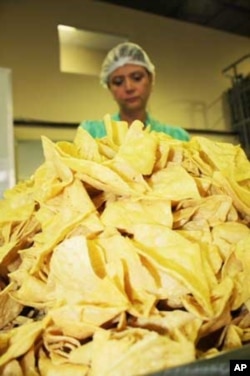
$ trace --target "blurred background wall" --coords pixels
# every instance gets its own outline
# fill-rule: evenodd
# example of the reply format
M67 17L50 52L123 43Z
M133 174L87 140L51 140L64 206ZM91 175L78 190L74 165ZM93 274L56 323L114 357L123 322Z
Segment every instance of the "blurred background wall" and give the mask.
M153 116L166 123L182 126L187 129L230 130L230 126L225 109L223 94L230 86L230 80L222 74L222 69L249 52L250 42L249 38L188 23L92 0L0 0L0 67L11 68L13 87L13 105L14 119L33 119L46 121L78 123L84 119L102 118L106 113L116 112L116 106L108 92L100 86L98 75L92 75L60 72L60 51L57 25L62 24L81 29L125 37L129 40L139 44L148 52L156 67L156 82L150 104L150 110ZM40 134L48 134L48 129L24 128L15 130L16 138L25 140L39 137ZM52 137L62 139L73 137L75 129L70 132L61 126ZM249 61L241 69L249 72Z

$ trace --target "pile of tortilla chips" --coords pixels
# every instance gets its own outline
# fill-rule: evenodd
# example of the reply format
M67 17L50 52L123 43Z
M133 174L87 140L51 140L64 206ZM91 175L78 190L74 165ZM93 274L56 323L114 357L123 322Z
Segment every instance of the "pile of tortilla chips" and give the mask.
M240 146L213 141L202 137L193 137L188 143L175 140L162 133L150 132L137 120L129 128L125 122L114 122L106 115L107 138L95 140L82 129L78 129L74 142L53 142L43 136L44 162L29 180L20 183L6 192L0 206L0 374L20 376L55 375L95 376L144 375L163 369L218 355L225 351L242 346L250 341L250 163Z

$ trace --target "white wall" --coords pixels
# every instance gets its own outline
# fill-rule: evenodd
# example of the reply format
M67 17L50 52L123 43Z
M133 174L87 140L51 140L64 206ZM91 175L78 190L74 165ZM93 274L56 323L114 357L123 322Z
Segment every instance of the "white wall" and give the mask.
M12 83L11 70L4 68L0 68L0 198L2 197L3 193L6 189L11 187L15 182L15 172L14 149L14 139L12 119L13 115L12 100Z
M14 118L28 118L53 121L78 122L87 118L101 118L107 113L114 113L116 106L108 92L100 86L98 77L61 73L59 69L59 46L57 32L57 24L64 24L84 29L126 36L132 41L141 44L150 55L157 68L156 82L149 109L155 117L164 122L179 125L186 128L219 129L230 129L224 113L222 97L223 93L230 85L230 80L222 75L222 69L250 51L250 43L248 38L210 29L187 23L100 2L86 0L0 0L0 65L10 68L13 73ZM248 65L245 69L250 70Z

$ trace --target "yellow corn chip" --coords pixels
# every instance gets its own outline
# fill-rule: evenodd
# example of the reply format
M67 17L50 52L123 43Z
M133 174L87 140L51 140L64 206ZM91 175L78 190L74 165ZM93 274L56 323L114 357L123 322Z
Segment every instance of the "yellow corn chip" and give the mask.
M208 138L194 137L188 142L176 140L162 133L152 132L139 121L130 124L114 121L107 114L104 119L107 136L101 139L95 139L80 127L77 131L74 140L53 142L46 137L42 137L45 160L29 179L4 192L4 197L0 202L0 375L38 376L143 375L192 362L204 358L209 358L242 346L250 340L250 258L249 254L250 232L250 175L249 162L241 147L230 144L214 142Z

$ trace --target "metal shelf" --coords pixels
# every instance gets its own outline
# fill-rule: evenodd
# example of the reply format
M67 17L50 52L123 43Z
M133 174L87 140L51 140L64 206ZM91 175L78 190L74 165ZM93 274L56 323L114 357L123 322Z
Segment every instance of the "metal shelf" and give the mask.
M226 94L230 112L231 121L232 129L238 133L240 142L242 147L245 151L248 156L250 156L250 75L248 74L244 76L243 74L239 73L238 65L248 58L250 58L250 54L244 56L223 70L222 72L228 76L231 80L231 87ZM231 70L234 74L230 76L227 72Z

